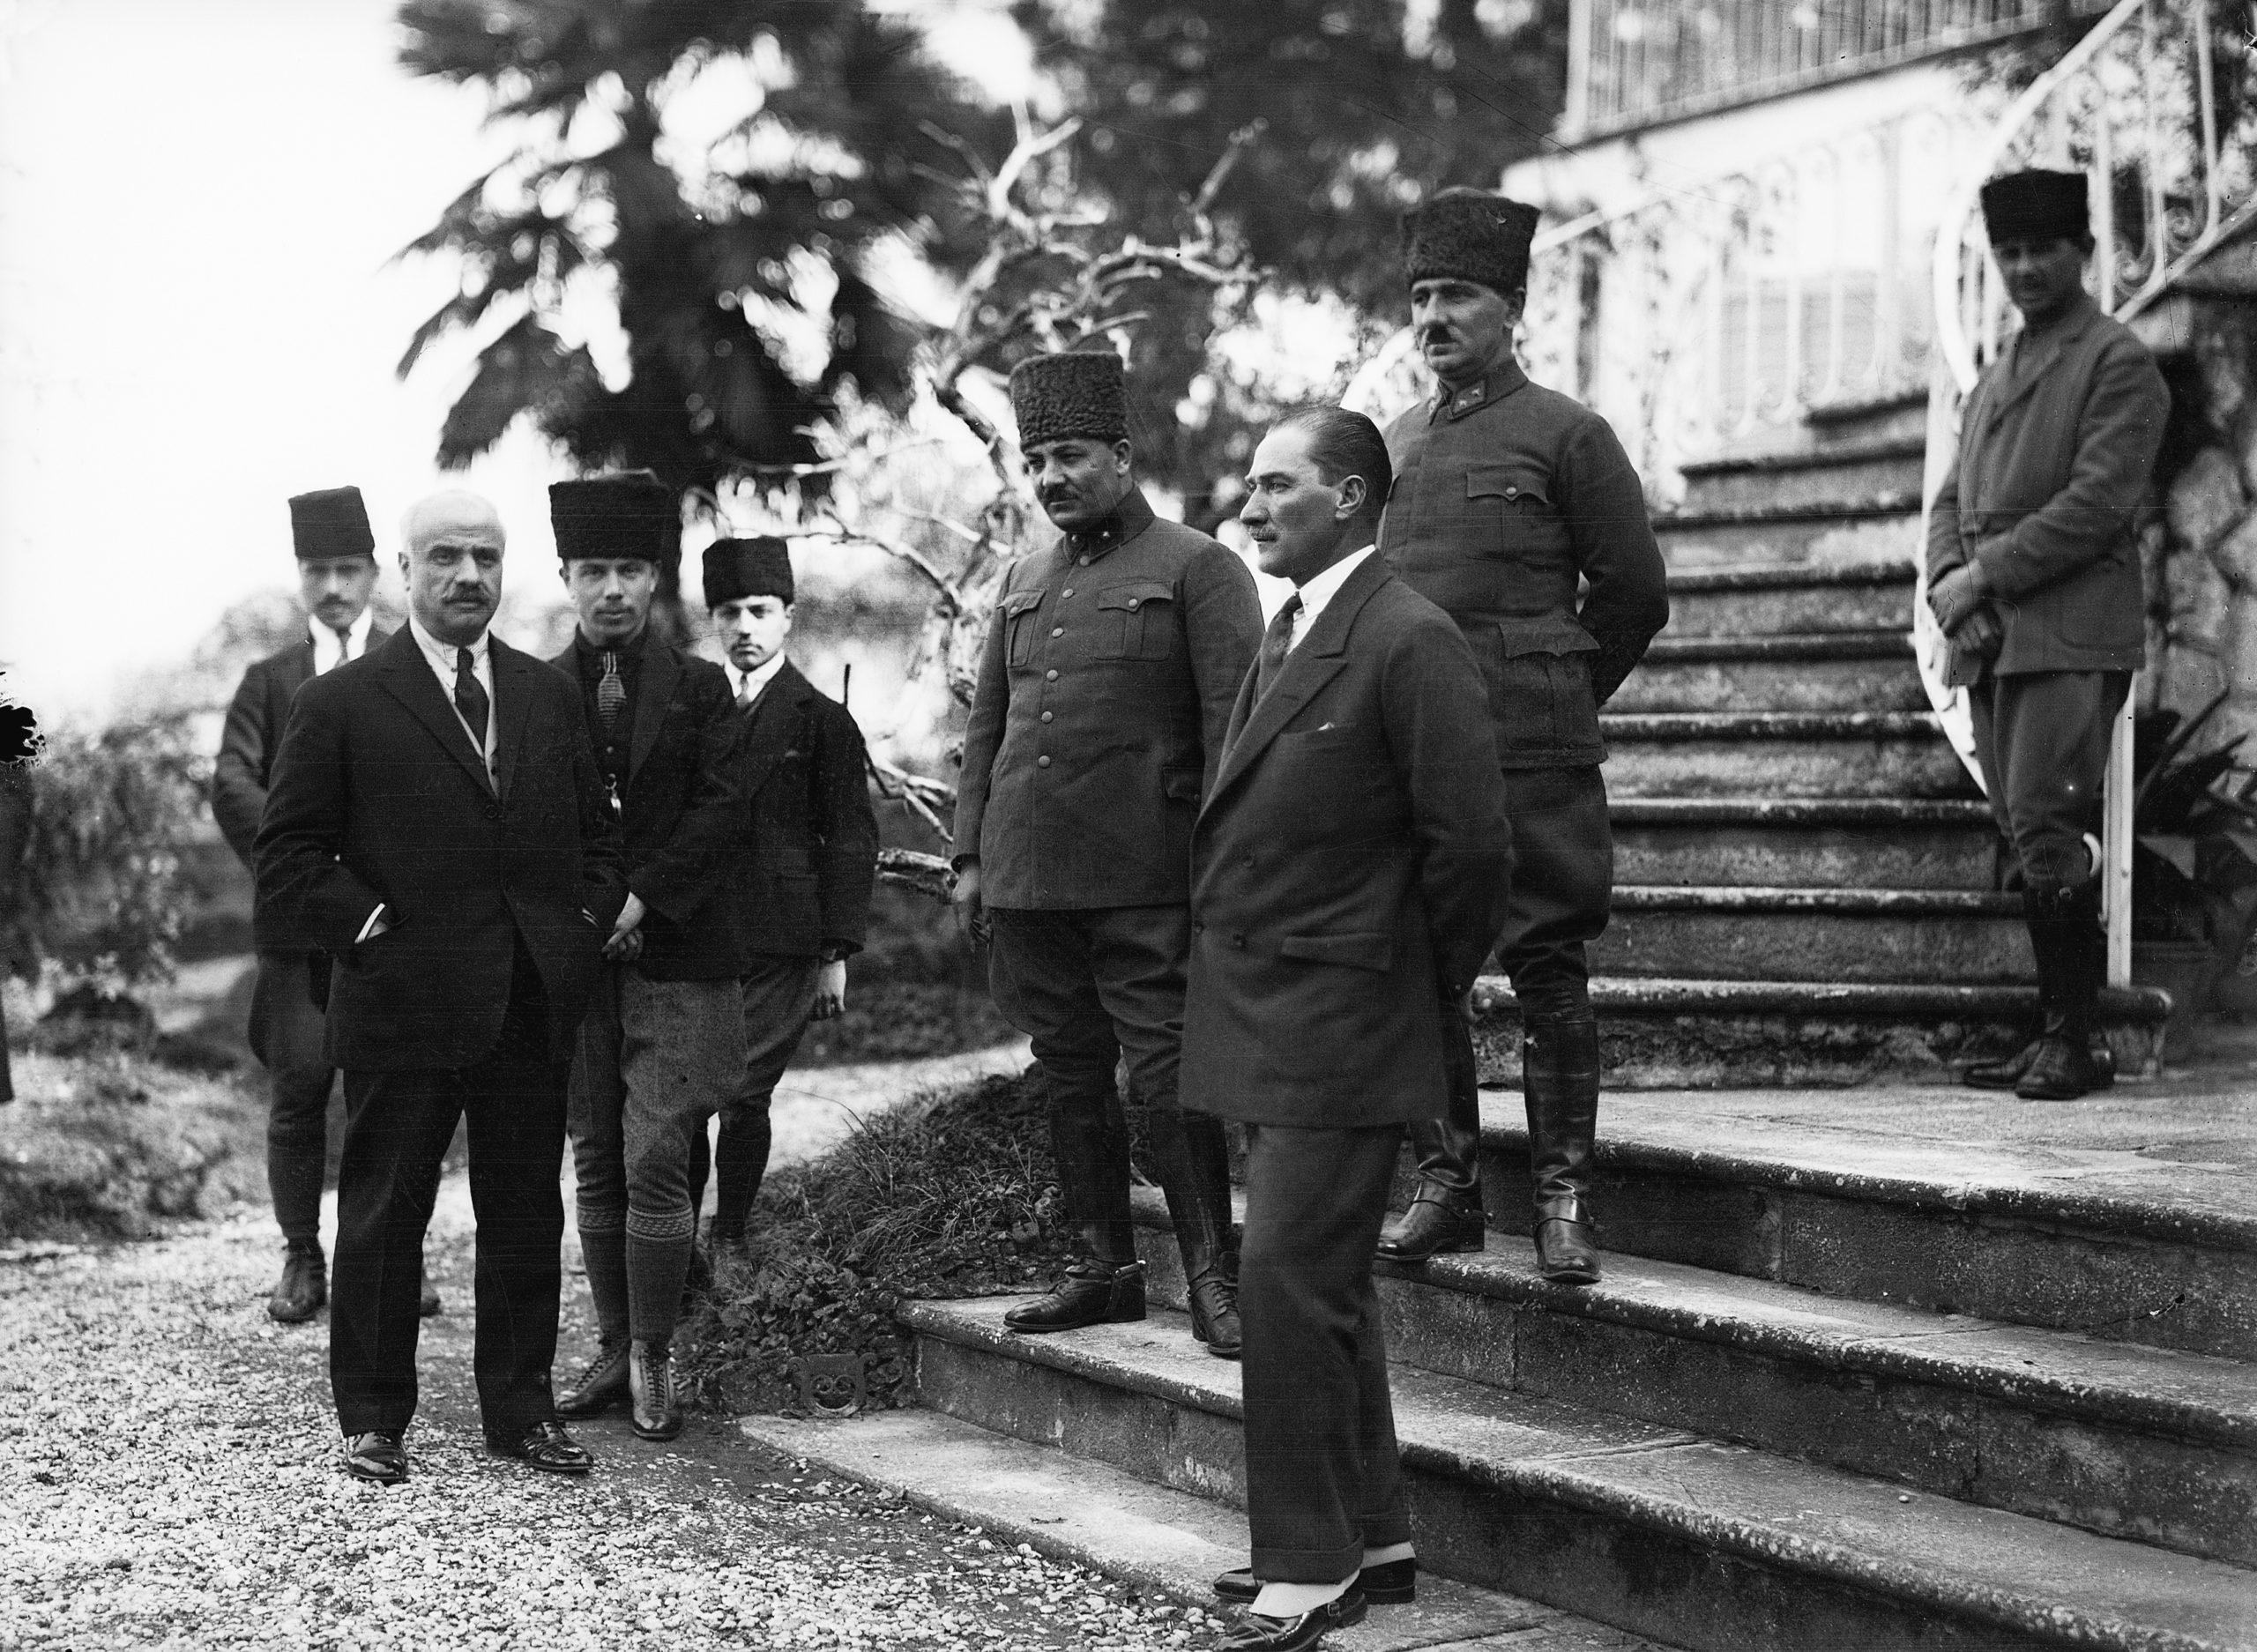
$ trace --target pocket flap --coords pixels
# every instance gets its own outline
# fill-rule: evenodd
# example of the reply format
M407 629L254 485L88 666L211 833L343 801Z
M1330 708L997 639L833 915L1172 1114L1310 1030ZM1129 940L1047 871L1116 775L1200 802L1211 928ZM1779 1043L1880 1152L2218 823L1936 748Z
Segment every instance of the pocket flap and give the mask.
M1530 498L1550 503L1549 477L1543 471L1523 461L1492 461L1470 464L1466 474L1466 497L1501 497L1513 502Z
M1563 616L1548 616L1541 619L1502 621L1499 625L1504 656L1510 658L1533 653L1557 655L1598 651L1597 641L1576 622Z
M1392 967L1392 935L1383 932L1314 935L1286 936L1281 940L1278 949L1280 957L1348 966L1383 973Z
M1131 581L1114 584L1099 590L1096 594L1096 605L1102 609L1138 610L1145 602L1171 600L1174 595L1172 584L1164 581Z
M1006 592L1002 598L1001 605L1006 618L1014 618L1038 606L1047 593L1047 587Z

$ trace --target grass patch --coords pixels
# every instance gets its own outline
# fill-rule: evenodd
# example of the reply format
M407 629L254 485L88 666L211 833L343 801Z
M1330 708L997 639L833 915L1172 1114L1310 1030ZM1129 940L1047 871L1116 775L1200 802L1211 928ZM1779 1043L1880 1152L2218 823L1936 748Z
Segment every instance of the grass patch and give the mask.
M882 1061L905 1060L985 1049L1018 1036L997 1011L985 989L955 984L882 980L865 985L853 979L850 967L847 1010L833 1020L809 1023L792 1064L796 1068L818 1068Z

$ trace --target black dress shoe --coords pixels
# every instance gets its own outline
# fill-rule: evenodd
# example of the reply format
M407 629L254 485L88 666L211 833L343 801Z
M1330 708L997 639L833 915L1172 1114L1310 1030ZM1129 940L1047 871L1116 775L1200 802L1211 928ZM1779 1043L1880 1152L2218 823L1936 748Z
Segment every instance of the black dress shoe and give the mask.
M1972 1063L1961 1070L1961 1083L1970 1087L2005 1090L2015 1089L2030 1070L2045 1040L2042 1036L2030 1041L2011 1055L1993 1060ZM2112 1087L2116 1075L2113 1052L2103 1040L2090 1040L2087 1046L2092 1079L2090 1089L2104 1090Z
M630 1343L629 1366L632 1428L640 1439L667 1441L681 1434L685 1418L673 1381L669 1343L639 1340Z
M1367 1598L1352 1584L1344 1595L1310 1611L1288 1619L1272 1618L1249 1611L1243 1611L1218 1645L1220 1652L1297 1652L1316 1646L1327 1632L1359 1623L1367 1614Z
M1242 1335L1235 1282L1223 1267L1216 1266L1190 1281L1188 1293L1194 1335L1211 1356L1227 1359L1239 1359L1241 1354Z
M488 1449L491 1455L524 1462L526 1466L543 1472L570 1476L585 1476L592 1471L595 1461L591 1454L574 1441L561 1424L552 1420L532 1425L521 1436L508 1440L488 1439Z
M1456 1200L1426 1196L1422 1192L1401 1217L1390 1220L1382 1230L1375 1252L1382 1259L1401 1262L1419 1262L1438 1254L1481 1252L1486 1245L1484 1215L1478 1203L1469 1206Z
M1539 1273L1549 1282L1585 1286L1598 1282L1601 1276L1598 1256L1588 1224L1579 1218L1580 1207L1572 1207L1579 1215L1539 1215L1535 1224L1535 1241Z
M407 1477L407 1462L399 1433L390 1431L373 1431L346 1436L343 1450L345 1468L353 1477L377 1485L399 1485Z
M2039 1047L2030 1066L2015 1085L2015 1094L2023 1099L2053 1101L2077 1099L2099 1086L2094 1062L2082 1037L2048 1036L2040 1041Z
M1414 1556L1362 1568L1353 1587L1372 1604L1405 1604L1416 1600L1417 1563ZM1262 1585L1248 1567L1220 1574L1213 1581L1213 1592L1223 1600L1246 1604L1257 1597Z
M555 1409L559 1416L576 1419L599 1415L630 1397L630 1343L624 1338L615 1343L602 1343L575 1380L555 1395Z
M441 1313L443 1305L440 1294L428 1278L428 1270L420 1275L420 1285L419 1314L424 1318L435 1317Z
M1142 1321L1146 1316L1143 1264L1138 1261L1118 1268L1097 1259L1075 1261L1047 1293L1008 1312L1003 1319L1007 1328L1021 1333L1041 1334L1080 1328L1102 1323Z
M327 1301L325 1261L318 1245L306 1246L294 1243L287 1248L283 1272L269 1299L267 1309L271 1318L282 1323L298 1323L309 1320Z

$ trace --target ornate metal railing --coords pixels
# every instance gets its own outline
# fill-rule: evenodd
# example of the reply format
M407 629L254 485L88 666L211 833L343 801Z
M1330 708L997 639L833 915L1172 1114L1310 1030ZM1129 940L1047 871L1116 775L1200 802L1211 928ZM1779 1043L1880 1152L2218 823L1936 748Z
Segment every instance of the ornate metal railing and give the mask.
M2163 295L2174 279L2257 215L2251 174L2254 112L2237 100L2221 108L2209 0L2123 0L2024 91L1971 154L1947 202L1931 270L1936 336L1926 458L1928 506L1956 449L1959 409L1982 368L2010 335L2008 305L1982 235L1977 199L1981 182L1999 172L2032 164L2082 170L2089 177L2096 249L2089 274L2098 304L2120 319L2130 319ZM2128 702L2113 733L2103 849L2111 982L2123 985L2130 977L2133 706ZM1942 642L1926 606L1923 569L1912 616L1915 646L1928 695L1968 770L1981 783L1964 692L1942 686Z

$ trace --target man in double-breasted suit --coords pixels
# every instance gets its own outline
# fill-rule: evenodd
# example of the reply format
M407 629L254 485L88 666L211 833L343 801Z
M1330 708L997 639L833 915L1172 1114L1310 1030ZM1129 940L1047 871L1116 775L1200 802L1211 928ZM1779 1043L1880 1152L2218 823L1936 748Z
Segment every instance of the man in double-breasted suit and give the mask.
M1958 451L1932 509L1926 556L1930 606L1948 642L1947 681L1969 688L1977 749L1994 816L2015 858L2037 973L2043 1022L2038 1036L2013 1058L1969 1068L1968 1082L2040 1100L2074 1099L2104 1081L2090 1053L2092 1009L2106 971L2097 849L2111 729L2143 657L2144 606L2136 522L2169 415L2169 391L2149 352L2126 327L2100 313L2081 284L2092 246L2082 175L2031 170L1992 180L1981 190L1988 239L2023 329L1984 374L1963 412Z
M1393 575L1373 545L1390 475L1385 443L1368 419L1335 407L1290 414L1256 450L1243 512L1263 569L1295 582L1236 700L1218 773L1192 839L1192 941L1181 1070L1185 1105L1250 1126L1240 1297L1251 1569L1218 1579L1218 1593L1252 1602L1225 1648L1297 1649L1361 1617L1368 1602L1412 1599L1415 1584L1372 1262L1404 1125L1441 1116L1448 1104L1443 1035L1506 919L1513 854L1505 792L1475 658L1452 619Z
M257 935L264 944L326 950L332 957L325 1053L345 1074L346 1112L331 1311L331 1373L350 1474L389 1485L406 1477L402 1437L416 1408L417 1262L456 1123L467 1115L470 1187L477 1214L475 1376L488 1450L552 1473L585 1474L593 1462L555 1420L550 1381L558 1320L565 1074L606 939L625 901L619 831L594 760L576 685L553 667L494 638L488 629L499 599L505 534L491 506L474 495L449 492L421 502L403 526L410 624L379 648L306 684L294 703L255 849Z
M589 1417L625 1401L638 1437L672 1440L683 1426L670 1358L696 1224L690 1189L693 1149L742 1068L736 982L744 963L730 885L746 843L738 777L739 725L721 670L655 635L651 613L663 572L679 562L681 521L678 496L648 471L557 482L550 487L552 525L577 622L572 644L548 661L577 683L599 773L623 830L629 895L604 948L606 964L578 1036L568 1103L577 1177L576 1217L600 1344L594 1358L555 1401L560 1417Z
M377 576L374 539L358 487L346 487L297 495L288 501L301 593L309 618L308 636L250 666L229 706L212 778L212 812L229 846L249 869L273 766L294 696L306 681L362 654L391 634L376 624L371 599ZM326 1162L327 1111L335 1073L324 1052L323 1008L316 994L325 989L329 959L320 953L263 949L258 956L248 1040L269 1075L268 1169L272 1203L287 1246L283 1271L267 1303L271 1317L287 1323L309 1320L327 1299L326 1261L319 1236L319 1209ZM426 1280L420 1290L423 1312L437 1313L440 1300Z

